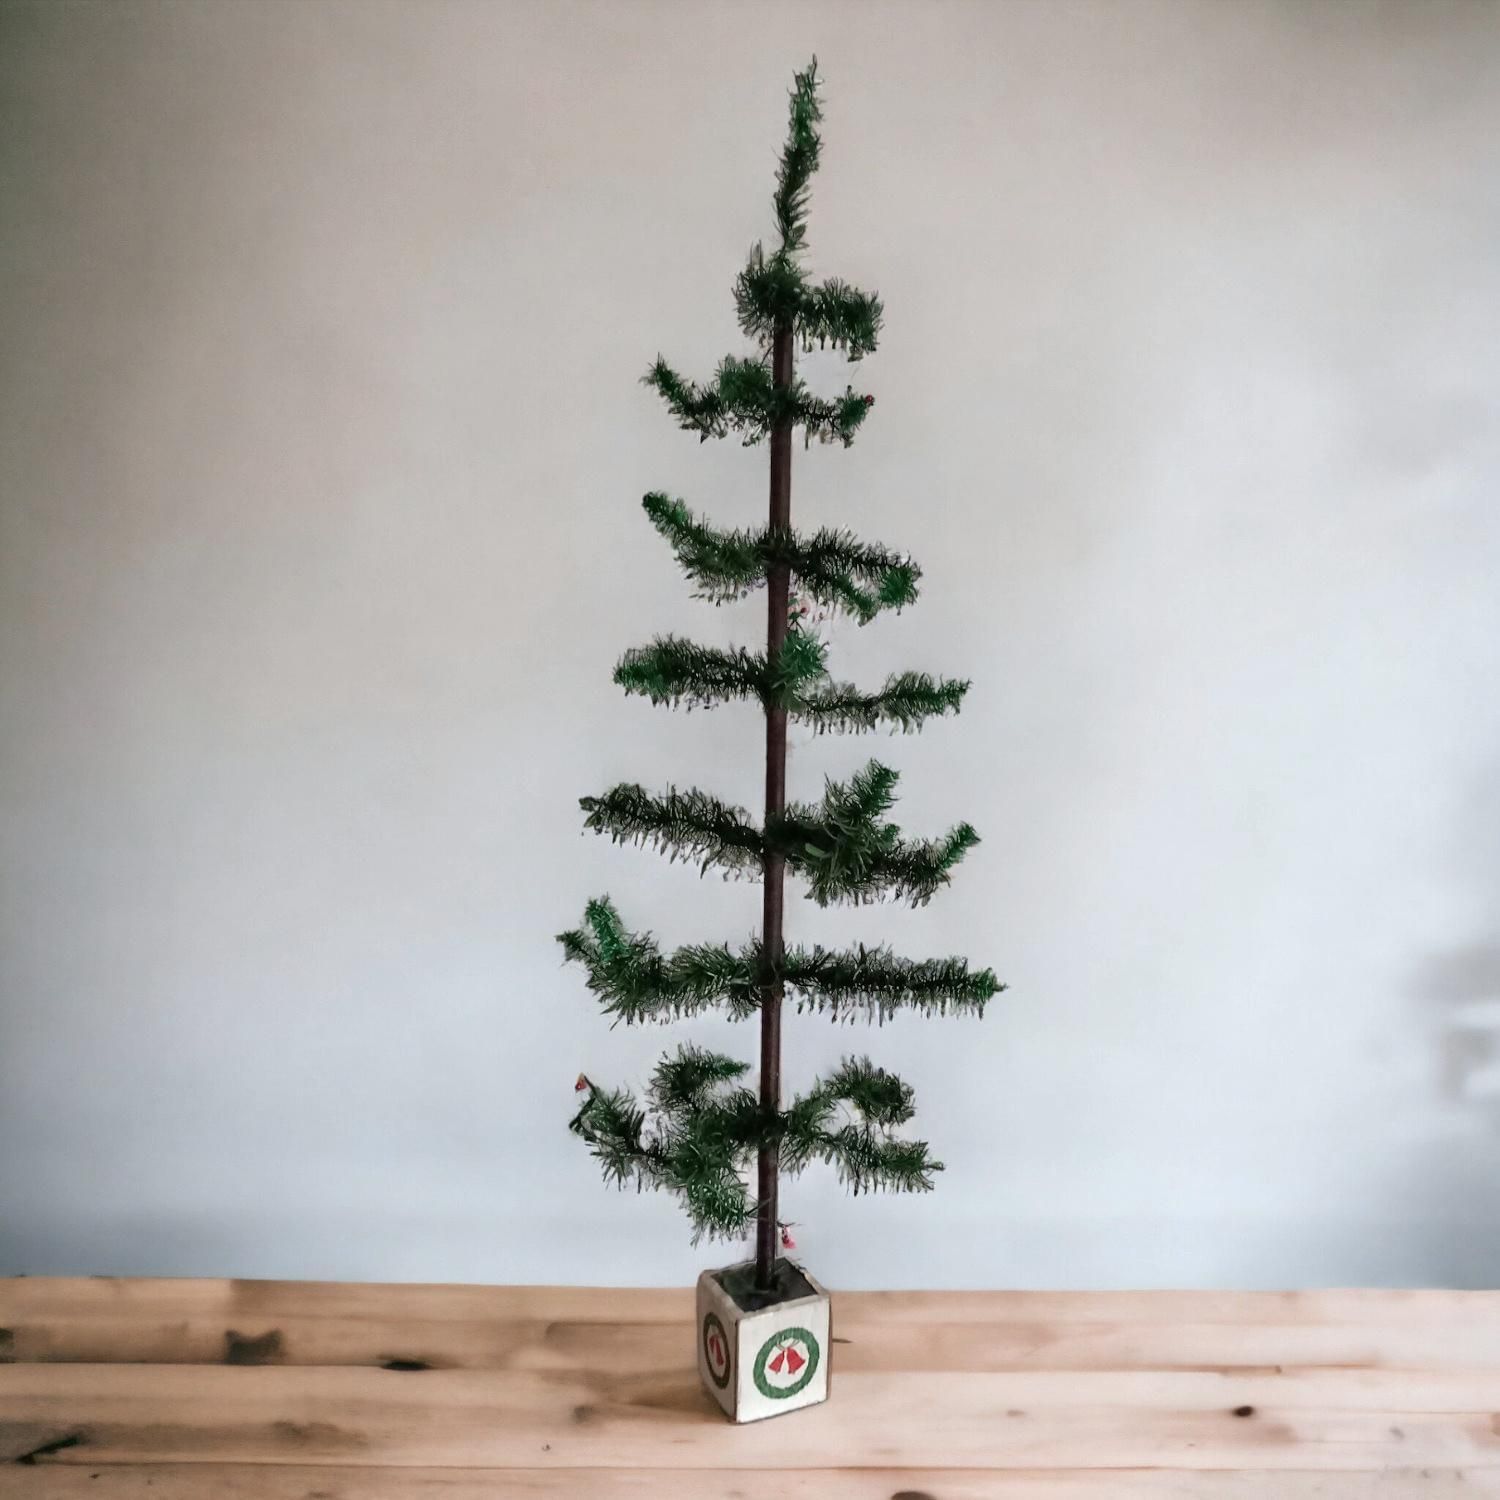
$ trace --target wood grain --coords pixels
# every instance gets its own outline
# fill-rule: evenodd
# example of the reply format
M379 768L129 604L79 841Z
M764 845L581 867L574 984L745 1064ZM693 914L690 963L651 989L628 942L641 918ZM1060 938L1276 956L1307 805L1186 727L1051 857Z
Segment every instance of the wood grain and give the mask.
M807 1470L768 1477L760 1470L630 1470L525 1469L503 1470L351 1468L202 1464L17 1468L11 1481L0 1480L0 1492L14 1500L498 1500L761 1500L1053 1500L1487 1500L1500 1495L1500 1471L1396 1469L1373 1473L1254 1472L1232 1471L1186 1473L1168 1470L1014 1471L869 1468Z
M1012 1500L1016 1499L1386 1500L1397 1495L1500 1495L1500 1294L1431 1292L1187 1293L858 1293L835 1296L835 1390L830 1404L749 1429L726 1424L695 1384L689 1291L25 1278L0 1285L0 1495L309 1500L457 1500L503 1495L809 1500Z
M0 1361L380 1365L419 1361L440 1368L682 1370L684 1329L692 1316L692 1292L600 1289L89 1279L0 1280ZM1342 1291L1293 1293L845 1293L837 1301L840 1370L887 1370L1363 1368L1500 1368L1500 1294Z

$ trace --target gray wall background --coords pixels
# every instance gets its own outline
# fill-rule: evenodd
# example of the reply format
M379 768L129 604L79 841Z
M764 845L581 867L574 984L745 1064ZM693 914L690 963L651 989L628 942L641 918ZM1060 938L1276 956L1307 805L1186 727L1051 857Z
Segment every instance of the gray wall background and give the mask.
M733 524L764 514L764 455L677 434L636 380L658 349L696 373L738 345L728 287L767 214L789 74L816 49L827 77L826 158L813 209L813 264L882 290L889 334L863 374L879 405L858 446L796 455L795 512L912 548L927 569L923 602L898 620L833 633L836 669L865 677L910 664L974 677L970 709L915 739L798 742L790 774L801 795L878 751L905 771L902 822L925 832L967 815L986 837L947 895L923 911L792 908L791 937L971 953L1013 985L983 1024L904 1022L866 1034L794 1017L787 1037L793 1086L854 1046L903 1068L947 1173L932 1198L852 1200L815 1172L787 1197L809 1260L835 1286L1495 1284L1500 1250L1500 7L1489 4L954 4L6 3L0 6L0 715L0 1271L680 1283L721 1251L693 1249L667 1200L607 1193L565 1127L575 1074L637 1082L681 1035L750 1051L751 1033L713 1022L665 1033L609 1031L550 939L600 890L669 942L749 933L759 892L580 836L576 797L620 779L697 782L753 806L760 783L751 711L670 717L610 687L617 651L660 630L754 639L758 614L694 604L636 503L659 486ZM841 389L842 367L823 356L808 377Z

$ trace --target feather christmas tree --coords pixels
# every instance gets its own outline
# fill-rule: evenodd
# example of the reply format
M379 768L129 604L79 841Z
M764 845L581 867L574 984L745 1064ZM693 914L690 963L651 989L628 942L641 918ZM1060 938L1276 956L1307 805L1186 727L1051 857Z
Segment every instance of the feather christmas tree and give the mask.
M761 934L741 947L704 943L664 953L649 933L631 932L607 897L588 902L581 927L560 936L567 958L580 963L605 1015L628 1022L672 1021L715 1008L736 1019L760 1021L759 1087L746 1083L750 1063L685 1044L661 1061L643 1097L578 1079L584 1099L571 1124L613 1182L668 1190L678 1196L698 1237L755 1237L755 1260L740 1299L751 1311L792 1295L795 1268L778 1259L780 1182L815 1161L831 1163L851 1190L926 1191L941 1168L925 1144L897 1133L913 1116L911 1088L867 1058L850 1058L790 1103L782 1103L780 1021L784 1001L834 1017L885 1018L901 1010L978 1014L1001 988L992 972L957 958L907 959L880 947L837 951L783 944L783 892L790 873L819 905L893 898L921 905L938 892L978 836L966 822L931 840L910 840L889 819L898 775L876 760L811 803L786 800L787 732L792 720L821 731L916 730L929 718L957 712L970 684L908 670L869 690L830 678L824 644L804 619L807 602L867 623L914 602L920 574L910 557L842 530L794 531L790 523L793 435L850 446L871 411L874 398L849 389L830 400L814 394L794 372L795 348L833 345L855 363L874 351L883 318L880 300L833 277L816 284L804 270L809 188L821 154L816 60L796 77L774 195L775 247L755 247L733 288L740 325L757 352L724 358L709 381L692 383L658 357L645 377L680 426L703 440L735 435L748 445L769 441L769 515L760 530L721 530L665 494L646 494L643 509L700 597L719 604L766 592L766 649L716 649L670 635L626 652L613 675L624 690L670 706L759 703L765 720L765 801L761 821L702 790L621 785L581 800L586 828L763 883ZM755 1374L762 1391L818 1362L816 1338L805 1330L812 1343L778 1343ZM711 1311L705 1346L717 1353L726 1334Z

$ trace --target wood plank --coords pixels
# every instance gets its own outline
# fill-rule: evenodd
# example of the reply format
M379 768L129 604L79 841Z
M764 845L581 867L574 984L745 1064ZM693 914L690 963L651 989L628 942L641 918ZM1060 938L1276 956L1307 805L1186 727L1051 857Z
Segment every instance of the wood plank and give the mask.
M643 1469L616 1473L573 1469L395 1469L249 1465L185 1464L126 1466L42 1466L10 1469L0 1481L0 1492L13 1500L321 1500L665 1500L888 1500L1224 1500L1489 1500L1500 1495L1500 1470L1404 1469L1365 1474L1281 1471L1270 1484L1264 1472L1143 1470L1019 1471L878 1469L816 1470L776 1474L769 1484L764 1470Z
M242 1315L270 1308L315 1318L381 1317L398 1306L404 1316L438 1321L474 1318L606 1318L621 1321L664 1321L693 1315L693 1290L636 1288L281 1281L223 1278L13 1278L0 1278L0 1324L30 1313L35 1316L98 1315L129 1309L175 1315Z
M1297 1371L1281 1375L1178 1372L839 1373L833 1401L776 1422L774 1428L726 1426L691 1374L624 1376L588 1372L433 1370L414 1374L362 1369L15 1364L0 1369L0 1456L14 1458L48 1442L77 1437L50 1460L64 1464L202 1462L545 1468L826 1468L842 1464L926 1468L1130 1468L1338 1470L1439 1467L1485 1469L1500 1466L1500 1388L1490 1372Z
M592 1369L607 1373L670 1373L691 1362L691 1302L688 1293L605 1289L369 1286L250 1282L90 1281L0 1282L0 1360L384 1366L392 1362L467 1369ZM1248 1294L1226 1306L1223 1293L1088 1294L844 1293L834 1299L839 1369L847 1372L1059 1369L1258 1370L1322 1368L1500 1369L1500 1294L1360 1293ZM909 1317L912 1302L929 1310L926 1318Z
M382 1317L398 1307L404 1316L436 1320L472 1317L660 1321L692 1315L692 1289L389 1283L352 1283L173 1278L11 1278L0 1278L0 1325L29 1312L36 1316L98 1313L130 1307L215 1316L269 1309L315 1317ZM1500 1318L1500 1293L1440 1290L1331 1289L1327 1290L1242 1292L1200 1291L1055 1292L1047 1291L859 1291L839 1294L887 1326L897 1322L1188 1322L1242 1325L1266 1322L1460 1324L1479 1315Z
M454 1324L395 1317L375 1321L270 1317L225 1320L17 1322L0 1363L111 1363L403 1367L564 1370L581 1367L607 1373L667 1373L684 1368L694 1358L691 1322L625 1323L546 1320L482 1321ZM1321 1368L1400 1369L1448 1368L1500 1371L1500 1327L1478 1319L1457 1327L1264 1325L1232 1330L1214 1324L950 1323L879 1325L848 1309L843 1298L835 1299L836 1359L840 1371L999 1371L1037 1369L1104 1370L1263 1371Z

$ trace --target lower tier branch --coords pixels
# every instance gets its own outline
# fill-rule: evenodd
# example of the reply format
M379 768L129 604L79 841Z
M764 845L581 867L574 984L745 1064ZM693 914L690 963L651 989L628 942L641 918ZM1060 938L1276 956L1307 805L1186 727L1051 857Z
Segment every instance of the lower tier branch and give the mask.
M669 1191L679 1198L693 1225L695 1238L741 1238L755 1222L756 1206L746 1182L761 1149L775 1149L782 1174L795 1176L816 1160L832 1165L850 1191L929 1191L942 1163L931 1159L926 1143L899 1138L891 1132L912 1117L912 1090L897 1077L864 1058L850 1058L783 1110L767 1115L756 1093L741 1082L750 1065L692 1045L662 1058L642 1099L625 1089L602 1089L581 1076L578 1087L587 1094L569 1127L586 1142L610 1183Z

